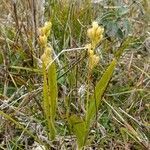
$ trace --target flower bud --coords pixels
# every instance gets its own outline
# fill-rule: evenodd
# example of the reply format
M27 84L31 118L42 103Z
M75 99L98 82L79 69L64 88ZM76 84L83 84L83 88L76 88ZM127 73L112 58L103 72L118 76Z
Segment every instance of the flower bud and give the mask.
M46 28L45 27L41 27L40 29L39 27L39 34L42 36L44 36L46 32Z
M94 62L94 66L96 66L98 63L100 58L99 57L99 56L94 55L93 58Z
M91 42L90 44L86 44L85 46L88 50L92 50L92 47Z
M88 53L90 57L94 55L94 51L92 50L88 50Z
M87 35L91 40L93 36L93 32L92 28L89 28L87 31Z
M41 55L41 59L45 66L47 66L52 60L52 55L51 57L52 52L52 48L50 47L46 47L44 52L42 56Z
M51 56L52 52L52 47L46 47L45 50L45 52L44 52L47 56Z
M46 54L44 52L43 55L41 57L42 62L44 62L46 58Z
M52 26L52 24L49 20L49 22L45 22L44 26L50 30Z
M40 28L39 29L39 34L43 36L46 35L48 37L50 33L52 25L50 21L49 22L45 22L44 27Z
M99 38L99 42L100 41L103 39L103 35L101 34Z
M101 36L99 35L103 34L104 30L104 28L100 27L98 27L96 31L96 36Z
M45 22L44 26L45 28L45 33L47 37L49 36L51 29L52 25L50 21L49 22Z
M93 29L96 30L98 27L99 26L97 22L95 20L92 24Z
M40 35L39 38L39 42L41 46L45 47L47 43L47 39L46 35L42 35L44 36Z

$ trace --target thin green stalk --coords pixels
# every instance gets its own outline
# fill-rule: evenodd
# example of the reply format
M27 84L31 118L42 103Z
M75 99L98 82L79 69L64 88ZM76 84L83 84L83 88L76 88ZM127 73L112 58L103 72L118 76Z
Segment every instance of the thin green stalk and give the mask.
M90 86L90 76L91 74L89 69L88 73L87 82L87 92L86 105L86 112L88 112L89 103L89 99L90 93L89 95L90 90L89 92ZM87 118L86 117L86 119L87 119Z

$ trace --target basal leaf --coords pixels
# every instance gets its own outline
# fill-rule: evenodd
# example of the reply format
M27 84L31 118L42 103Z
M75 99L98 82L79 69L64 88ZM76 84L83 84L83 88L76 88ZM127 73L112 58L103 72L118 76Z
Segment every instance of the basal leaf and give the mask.
M43 90L43 107L45 115L46 120L49 133L48 137L49 136L52 140L55 138L56 133L55 124L55 120L57 104L57 98L58 94L57 85L57 78L55 65L54 63L48 68L48 72L43 64L43 75L44 79Z
M76 115L73 115L69 117L68 120L70 127L71 131L76 135L77 139L78 147L79 149L83 147L85 144L85 135L87 130L86 129L86 124L84 120Z
M49 110L47 111L50 111L48 122L48 124L50 132L51 139L54 139L55 137L56 131L54 123L55 124L56 109L57 107L57 98L58 94L57 83L57 79L56 68L54 63L52 63L48 70L48 84L49 100Z
M50 100L51 114L54 120L56 114L57 102L58 91L57 86L57 79L56 68L54 63L51 63L53 64L49 67L48 72L48 80L49 92Z
M104 93L111 78L114 70L116 66L117 62L117 61L115 58L108 67L101 78L96 85L94 94L92 96L90 100L88 109L87 114L86 120L87 122L87 126L89 127L92 120L93 120L97 110L98 110L102 97Z

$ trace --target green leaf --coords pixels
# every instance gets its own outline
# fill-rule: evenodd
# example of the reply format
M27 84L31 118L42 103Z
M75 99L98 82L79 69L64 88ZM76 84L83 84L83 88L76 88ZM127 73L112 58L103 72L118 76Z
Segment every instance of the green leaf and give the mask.
M52 63L50 67L49 67L47 71L46 68L43 63L43 75L44 79L43 90L43 107L48 128L48 133L49 139L50 137L52 141L55 138L56 134L55 124L55 120L57 105L58 92L57 85L57 79L56 68L54 63Z
M94 94L92 96L89 103L89 107L88 107L86 119L88 120L86 120L87 122L87 127L89 128L91 123L95 116L98 109L103 95L111 78L113 74L113 72L116 66L117 62L117 61L115 58L108 67L106 71L105 71L103 75L96 85Z
M117 35L118 30L118 26L116 21L109 21L106 26L107 30L107 34L111 37L116 37Z
M57 85L57 79L56 68L54 63L52 63L48 70L48 80L49 96L49 103L50 109L49 107L50 113L48 122L49 126L50 134L52 141L55 137L56 133L55 124L55 120L57 105L58 92Z
M57 101L58 96L57 81L56 67L54 63L52 63L48 70L48 81L49 91L50 101L51 111L51 115L54 121L56 115Z
M68 120L70 127L71 131L75 134L77 138L78 148L81 149L85 144L85 136L87 132L86 128L86 124L84 120L78 116L77 115L73 115L69 117Z
M122 17L127 14L128 14L129 10L127 7L121 7L117 10L118 16L118 17Z
M105 91L112 76L115 68L117 64L117 61L120 57L124 51L130 44L130 43L134 41L135 40L131 37L129 37L125 39L121 46L118 50L116 54L115 55L116 58L112 61L104 73L101 78L96 85L95 88L94 94L91 97L89 103L87 112L86 117L86 123L87 133L93 120L99 108L100 103L102 99L102 97Z
M118 28L117 33L118 37L122 39L123 39L124 35L124 34L120 28Z

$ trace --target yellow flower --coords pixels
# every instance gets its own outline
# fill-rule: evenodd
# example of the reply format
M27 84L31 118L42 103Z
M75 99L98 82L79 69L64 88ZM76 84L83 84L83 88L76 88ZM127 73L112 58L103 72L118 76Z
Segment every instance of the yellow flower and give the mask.
M45 22L44 26L48 29L50 30L52 26L52 24L49 20L49 22Z
M91 29L90 27L87 31L87 36L91 39L89 40L93 39L93 35L94 35L92 27Z
M45 22L44 26L45 30L45 35L48 37L50 34L51 29L52 25L50 21L49 22Z
M52 52L52 47L46 47L45 50L45 54L49 56L51 56Z
M99 60L99 56L95 55L92 53L93 54L89 55L89 69L92 70L93 70L94 67L98 64Z
M96 30L96 36L99 36L103 34L104 30L105 29L99 26Z
M103 37L104 28L98 25L98 23L94 21L92 24L92 28L89 28L87 31L87 35L90 40L90 44L87 44L86 47L88 49L89 63L89 69L92 70L98 63L100 58L95 53L94 55L94 51L96 47L101 41Z
M39 34L43 36L46 35L48 37L50 33L52 25L50 21L49 22L45 22L44 26L41 28L39 28Z
M45 27L42 27L38 29L39 33L39 35L44 36L45 34Z
M46 35L40 35L39 38L39 42L42 47L45 47L47 44L47 39Z
M87 31L87 35L89 38L91 42L93 50L94 49L95 49L98 43L102 40L103 36L104 28L103 28L100 26L99 26L97 22L93 22L92 24L92 28L89 28Z
M93 23L92 21L92 26L95 31L99 26L97 22L95 20Z
M93 53L94 53L91 43L90 44L86 44L85 46L88 50L88 53L92 53L89 51L93 51Z
M99 56L95 55L93 57L94 62L94 66L96 66L98 63L100 59Z
M90 57L94 55L94 51L93 50L89 50L88 53Z
M42 56L41 55L41 59L45 66L47 66L52 60L52 47L46 47Z

